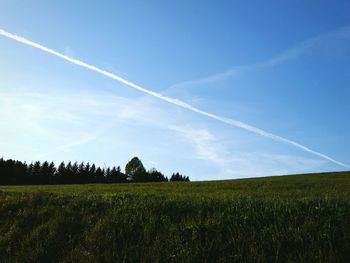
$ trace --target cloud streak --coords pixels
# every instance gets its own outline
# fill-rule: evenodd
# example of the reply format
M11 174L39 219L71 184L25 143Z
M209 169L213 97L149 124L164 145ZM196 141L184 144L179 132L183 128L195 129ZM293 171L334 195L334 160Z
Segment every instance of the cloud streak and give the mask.
M180 107L199 114L218 121L234 127L240 128L256 134L273 140L291 145L304 151L312 154L341 166L348 168L350 168L350 165L348 165L332 158L322 153L313 150L292 140L271 133L237 120L226 118L200 109L178 99L172 98L150 90L129 81L113 73L104 70L92 65L68 56L32 41L20 36L13 34L2 29L0 29L0 35L40 50L65 60L76 65L80 66L120 82L129 87L137 90L161 100Z
M175 84L169 87L168 90L176 87L183 86L188 86L198 84L208 83L222 81L241 74L253 71L276 66L286 61L294 59L305 53L310 52L314 48L319 45L321 45L330 40L334 40L349 39L350 35L350 26L348 25L337 29L327 33L319 35L303 41L297 45L286 50L276 56L264 61L257 62L252 64L236 66L225 71L211 75L201 78L182 82Z

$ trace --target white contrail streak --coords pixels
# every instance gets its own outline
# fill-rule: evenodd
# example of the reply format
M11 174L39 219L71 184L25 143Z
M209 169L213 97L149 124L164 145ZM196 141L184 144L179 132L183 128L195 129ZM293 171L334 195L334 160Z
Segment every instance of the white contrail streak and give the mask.
M72 63L77 65L99 73L113 79L118 81L130 87L150 95L159 99L197 113L230 125L236 127L246 130L259 135L265 137L294 146L305 151L322 158L341 166L348 168L350 168L350 165L345 164L319 152L313 150L309 148L298 143L280 136L276 135L255 127L247 124L240 121L223 117L201 110L191 105L180 100L169 97L153 91L149 90L131 82L119 76L101 69L97 67L78 60L65 55L22 37L8 32L0 28L0 35L12 39L16 41L41 50L48 53L61 58Z

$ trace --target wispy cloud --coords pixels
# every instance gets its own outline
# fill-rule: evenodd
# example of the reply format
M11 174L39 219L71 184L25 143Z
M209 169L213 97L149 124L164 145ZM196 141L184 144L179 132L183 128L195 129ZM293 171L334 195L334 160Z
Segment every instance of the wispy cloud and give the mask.
M51 49L22 37L13 34L0 29L0 35L1 35L16 41L38 49L55 56L77 65L98 73L120 82L127 86L159 99L166 102L210 118L234 127L240 128L245 130L270 139L288 144L307 152L346 168L350 168L350 166L332 158L322 153L313 150L292 140L276 135L240 121L223 117L197 108L185 102L178 99L169 97L145 88L127 80L117 75L76 59L70 57Z
M218 144L215 145L216 137L210 132L206 129L196 129L189 127L171 125L167 128L178 133L179 133L186 138L189 142L195 146L197 156L202 159L220 164L222 164L227 161L217 152L219 152L217 148Z
M95 140L98 138L94 135L90 134L84 134L80 136L79 137L79 138L68 143L64 144L61 145L56 148L59 150L67 150L77 146L85 144L93 140Z
M309 172L319 170L327 161L283 154L269 153L262 153L258 151L248 152L231 150L227 142L223 142L207 129L192 127L194 126L181 126L171 125L168 128L184 138L187 142L194 147L194 154L191 153L192 158L197 158L205 161L205 163L213 165L217 171L215 175L218 178L232 178L252 176L258 176L275 175L291 173Z
M98 129L101 119L113 117L110 112L121 109L130 101L123 98L100 94L88 94L72 93L68 96L51 93L4 91L0 91L0 126L3 127L1 133L3 137L6 134L7 141L12 142L13 147L7 146L2 148L3 154L6 148L10 153L14 146L14 138L22 148L30 147L30 156L36 155L39 158L53 153L52 150L57 151L66 151L93 141L98 139L99 131ZM36 154L35 148L42 149L46 146L50 148L44 156L42 153Z
M191 87L191 86L221 81L254 71L261 70L266 68L273 67L289 60L295 59L302 55L310 53L316 48L321 45L330 41L337 41L346 39L350 39L350 26L346 26L337 29L333 31L313 37L304 41L293 47L288 49L281 53L276 56L264 61L257 62L252 64L236 66L222 72L213 74L202 78L190 80L174 84L166 90L169 90L181 87Z

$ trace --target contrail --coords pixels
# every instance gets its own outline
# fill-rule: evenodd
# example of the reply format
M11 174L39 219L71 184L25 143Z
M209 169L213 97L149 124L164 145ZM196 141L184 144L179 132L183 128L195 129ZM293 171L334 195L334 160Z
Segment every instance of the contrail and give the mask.
M313 150L294 141L274 134L263 130L240 121L219 116L199 109L187 103L177 99L162 95L162 94L149 90L143 87L129 81L117 75L76 59L70 57L51 49L27 39L17 35L8 32L0 28L0 35L12 39L16 41L41 50L48 53L63 59L67 61L77 65L99 73L106 76L110 78L118 81L130 87L169 103L186 109L208 117L227 124L231 126L237 127L259 135L265 137L294 146L307 152L327 160L343 167L350 168L350 165L345 164L319 152Z

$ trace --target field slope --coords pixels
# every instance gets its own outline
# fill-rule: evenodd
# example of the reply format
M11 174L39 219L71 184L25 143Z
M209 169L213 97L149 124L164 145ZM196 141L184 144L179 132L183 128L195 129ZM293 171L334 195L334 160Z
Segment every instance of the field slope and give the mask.
M350 262L350 172L298 175L237 180L207 182L103 185L102 184L45 186L0 186L0 262Z

